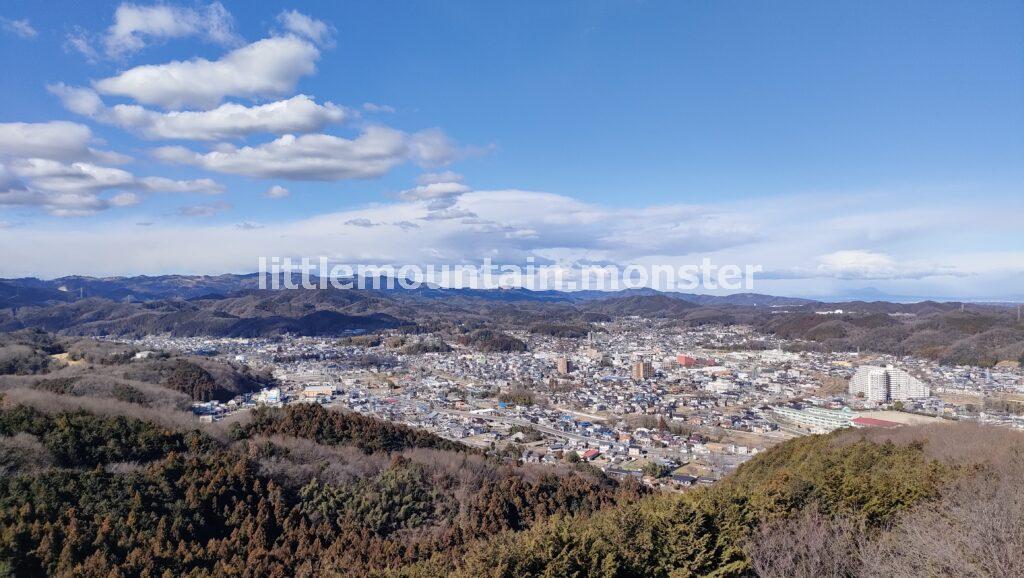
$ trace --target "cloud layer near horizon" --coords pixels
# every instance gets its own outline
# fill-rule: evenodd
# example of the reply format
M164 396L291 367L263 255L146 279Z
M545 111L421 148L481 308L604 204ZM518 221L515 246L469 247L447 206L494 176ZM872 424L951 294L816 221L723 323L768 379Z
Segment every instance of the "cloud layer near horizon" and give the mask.
M0 228L0 243L17 239L27 250L6 260L0 267L0 276L86 274L103 275L246 272L256 270L259 257L326 257L337 263L394 265L477 264L486 256L495 263L522 264L529 259L573 269L585 264L685 265L709 257L718 264L759 265L765 270L759 277L764 288L807 286L806 280L837 280L855 283L896 283L909 280L936 279L966 285L1017 274L1024 269L1024 255L975 253L938 262L887 253L856 230L840 226L851 216L848 206L837 207L811 198L796 198L784 209L773 200L759 204L673 205L627 209L589 204L562 195L516 190L462 192L453 207L460 216L434 219L429 196L277 223L155 224L142 228L130 222L73 231ZM968 222L979 216L965 206L951 209L944 222ZM207 203L188 209L195 216L206 216L228 209L223 203ZM887 240L901 233L897 224L876 233ZM804 235L818 239L814 245L801 242ZM893 215L864 212L882 220Z

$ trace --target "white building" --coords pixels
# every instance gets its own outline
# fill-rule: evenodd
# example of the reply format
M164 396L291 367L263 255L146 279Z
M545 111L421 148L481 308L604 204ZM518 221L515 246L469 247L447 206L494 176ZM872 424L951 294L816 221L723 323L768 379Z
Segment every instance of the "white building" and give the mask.
M256 403L260 403L272 405L281 403L281 392L280 388L273 388L267 389L265 388L256 394L255 399Z
M847 408L839 410L810 406L803 409L797 409L786 406L772 406L771 410L776 420L787 423L799 428L808 430L812 433L827 433L837 429L851 426L855 414Z
M862 397L867 400L882 403L893 401L903 401L930 396L930 389L928 385L906 372L890 365L885 367L867 366L860 366L849 383L849 391L850 395Z

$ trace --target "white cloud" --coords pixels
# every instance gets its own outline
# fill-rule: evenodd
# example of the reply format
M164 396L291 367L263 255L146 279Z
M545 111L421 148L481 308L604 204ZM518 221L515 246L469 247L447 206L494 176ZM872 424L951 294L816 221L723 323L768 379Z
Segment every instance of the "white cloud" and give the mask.
M47 191L67 193L85 193L125 187L134 183L134 178L132 174L124 170L96 165L85 162L66 163L48 159L31 158L27 159L17 159L6 163L9 173L30 183L33 188Z
M754 291L807 294L807 287L818 286L822 295L836 287L861 287L868 277L880 284L941 282L949 286L977 287L991 296L1005 290L982 282L1023 270L1024 252L1011 250L1003 254L943 255L940 264L931 264L927 250L895 256L873 248L843 249L845 231L831 238L828 229L813 229L813 218L856 214L850 205L826 214L812 199L776 198L710 205L602 206L555 194L508 190L468 192L460 196L454 209L477 214L476 218L423 219L432 213L422 201L401 201L276 223L263 223L258 235L229 223L204 225L161 222L141 229L132 218L120 225L84 223L73 230L49 225L0 232L0 245L19 247L0 262L0 276L86 274L155 274L173 272L217 273L255 270L258 256L325 256L338 262L396 264L478 263L484 255L499 263L522 263L528 257L572 267L582 263L694 264L706 255L719 264L760 264L770 271L799 268L800 278L758 275ZM624 246L619 240L649 229L655 242ZM1019 231L1008 221L998 233L1019 248ZM952 275L907 277L908 272L957 271ZM216 214L217 206L189 209L187 215ZM977 215L956 206L965 223L976 222ZM64 210L74 211L74 198L66 198ZM958 234L970 233L970 226L952 228ZM660 241L661 231L672 231L672 235ZM356 222L383 225L359 228ZM948 239L950 228L936 233ZM860 209L871 212L877 208L870 204ZM116 262L103 257L117 252ZM896 293L915 294L911 288Z
M425 164L435 164L454 155L454 147L447 139L433 130L411 135L388 127L369 126L354 140L324 134L286 135L265 144L241 147L225 144L210 152L202 154L183 147L162 147L153 151L156 158L166 161L194 165L214 171L260 178L280 178L298 180L336 180L380 177L399 164L409 161Z
M95 229L91 232L77 231L84 241L58 262L67 264L92 250L103 251L105 235L127 235L131 251L125 256L124 271L141 272L184 270L203 271L252 270L259 255L326 255L348 262L415 263L444 263L476 261L484 254L505 262L518 262L556 246L566 248L580 257L627 259L634 256L628 248L611 246L605 241L620 231L679 219L679 215L699 211L694 207L679 207L656 212L654 218L642 210L621 210L592 205L559 195L521 191L476 191L460 196L459 205L444 213L430 210L422 201L406 201L322 215L285 223L265 223L260 236L235 237L242 234L233 224L182 229L158 224L145 230L148 239L174 239L173 248L161 249L152 242L136 246L130 242L137 228L132 221L126 232ZM223 210L223 206L200 205L181 210L184 216L207 216ZM81 267L95 274L108 273L110 265L90 257ZM41 235L46 241L32 252L44 255L58 244ZM675 240L674 251L686 251L679 239ZM17 269L22 261L0 265ZM733 243L732 239L721 239L722 247Z
M212 179L176 180L160 177L137 177L128 171L98 164L102 162L118 162L129 160L118 153L99 151L88 146L93 139L88 127L74 123L56 121L47 123L0 123L0 206L38 207L56 216L82 216L113 207L129 206L139 201L138 193L155 193L160 192L218 194L225 189ZM113 197L105 198L101 194L114 191Z
M896 270L896 261L888 255L874 252L859 250L843 250L820 256L819 270L827 273L866 278L877 276L881 274L890 275Z
M915 259L898 259L886 253L856 249L858 250L841 250L818 256L815 260L817 264L770 269L765 272L764 277L771 280L826 279L864 281L895 280L915 280L933 277L949 276L956 277L967 275L970 268L963 268L948 264L938 264L929 260Z
M400 197L406 200L432 200L457 196L467 192L472 191L470 187L464 184L457 182L435 182L430 184L420 185L413 188L404 190L399 193Z
M110 207L110 202L92 194L67 193L47 194L37 191L22 190L0 190L0 207L14 207L21 206L42 208L52 215L60 217L66 217L85 216Z
M206 6L194 8L160 4L145 6L123 3L116 9L113 22L102 40L107 56L120 57L140 50L153 40L188 37L199 37L208 41L224 45L237 44L240 39L234 31L233 18L221 4L216 2Z
M263 196L267 198L278 199L285 198L290 196L290 191L286 188L282 186L278 185L273 185L265 192Z
M360 218L350 219L343 224L347 225L366 228L378 226L381 224L364 217L358 217Z
M94 64L99 60L100 56L90 41L88 33L80 27L75 27L66 36L64 47L65 52L77 52L83 56L87 62Z
M476 215L466 211L459 210L454 208L460 196L472 190L470 187L460 182L463 176L449 172L437 174L428 173L419 177L418 181L427 183L400 192L399 197L408 201L423 201L431 212L423 218L432 220L475 217ZM450 178L450 181L438 180L442 178Z
M411 149L412 157L423 166L432 167L442 166L452 161L456 154L455 147L447 135L438 128L420 131L410 135L407 146Z
M35 28L31 26L29 19L20 19L20 20L4 18L0 17L0 24L2 24L3 29L22 38L29 39L34 39L38 34Z
M52 121L40 123L0 123L0 156L23 157L34 157L59 160L92 160L110 163L126 162L131 159L120 154L93 149L88 145L94 140L90 128L81 124L63 121Z
M129 192L122 192L111 197L108 201L111 206L121 207L137 205L141 199L137 194Z
M464 180L464 176L453 171L445 171L441 172L430 172L421 174L417 179L417 185L428 185L436 183L460 183Z
M138 105L120 104L106 108L98 94L88 88L72 87L60 83L48 86L49 90L60 98L67 109L105 123L112 124L150 139L214 140L235 138L257 133L280 134L314 132L329 124L343 122L349 114L346 109L329 102L321 105L307 95L300 94L288 99L250 107L234 103L226 103L208 111L183 111L157 112Z
M224 186L211 179L206 178L190 180L174 180L162 177L144 177L136 180L139 190L151 192L182 193L193 193L209 195L216 195L221 194L226 190Z
M48 91L58 96L66 109L80 115L97 118L103 118L108 112L102 100L96 92L87 88L69 86L63 83L55 83L47 86Z
M142 65L94 83L94 88L101 94L129 97L140 103L159 106L168 109L180 109L185 107L214 108L229 96L254 98L281 96L293 90L299 78L314 73L319 51L312 43L294 36L284 36L264 39L234 50L215 61L200 58L155 65Z
M48 159L30 158L9 160L5 165L8 173L13 176L27 181L32 188L43 191L84 193L115 189L130 189L148 192L220 194L224 191L224 187L210 179L202 179L183 181L157 177L148 177L138 178L124 170L96 165L85 162L65 163Z
M178 216L191 217L209 217L228 210L232 207L229 203L220 201L216 202L180 207L177 211Z
M332 31L328 25L322 21L310 17L295 10L285 11L278 15L277 19L286 30L297 35L308 39L321 46L329 46L333 42L331 37Z
M389 105L378 104L369 102L362 104L362 108L367 112L374 113L392 113L397 112L395 108Z
M863 250L842 250L823 255L819 259L819 263L814 272L818 275L843 279L861 279L865 280L921 278L942 275L959 275L958 271L951 267L918 262L900 262L888 254Z
M428 207L431 211L419 219L429 221L448 220L470 218L477 218L477 214L467 210L448 206L433 205Z

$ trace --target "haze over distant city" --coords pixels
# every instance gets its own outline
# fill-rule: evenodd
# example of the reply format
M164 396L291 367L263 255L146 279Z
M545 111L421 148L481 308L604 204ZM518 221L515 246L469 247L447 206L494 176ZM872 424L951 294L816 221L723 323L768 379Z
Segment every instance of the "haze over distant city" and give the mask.
M262 256L327 257L337 262L378 264L541 263L573 268L588 264L688 264L702 261L761 266L754 290L778 295L1024 299L1024 62L1024 5L1018 2L848 3L819 10L819 3L662 2L488 3L471 2L217 3L192 2L148 4L11 1L0 7L0 62L5 70L0 111L0 277L252 273Z

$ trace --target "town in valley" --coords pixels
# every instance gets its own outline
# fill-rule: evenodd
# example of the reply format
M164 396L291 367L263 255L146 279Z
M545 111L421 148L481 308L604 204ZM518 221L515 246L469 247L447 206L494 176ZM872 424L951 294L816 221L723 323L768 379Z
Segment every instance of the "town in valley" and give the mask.
M142 358L165 351L212 357L270 372L276 380L266 388L225 401L194 402L193 411L202 421L221 421L260 405L313 403L426 429L438 435L524 462L587 462L613 476L632 476L672 490L713 483L763 450L793 437L851 427L891 428L932 422L971 421L1024 429L1024 375L1018 362L1007 361L988 367L942 365L922 358L854 351L822 352L801 350L799 342L765 335L746 325L680 327L662 320L629 316L593 324L588 334L568 337L511 329L506 332L526 344L524 351L484 352L455 343L439 345L437 337L393 331L337 337L278 336L253 338L148 336L130 341Z

